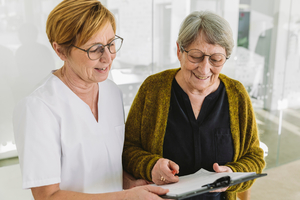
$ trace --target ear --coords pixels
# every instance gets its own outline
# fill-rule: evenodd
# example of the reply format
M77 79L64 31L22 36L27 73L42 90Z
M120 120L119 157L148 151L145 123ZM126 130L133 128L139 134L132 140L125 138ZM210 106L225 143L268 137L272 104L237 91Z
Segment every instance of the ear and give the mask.
M180 49L179 45L176 41L177 47L177 56L179 61L181 61L181 57L182 53Z
M60 58L62 61L66 61L67 57L65 54L65 52L62 46L57 43L58 42L53 42L52 46L56 53Z

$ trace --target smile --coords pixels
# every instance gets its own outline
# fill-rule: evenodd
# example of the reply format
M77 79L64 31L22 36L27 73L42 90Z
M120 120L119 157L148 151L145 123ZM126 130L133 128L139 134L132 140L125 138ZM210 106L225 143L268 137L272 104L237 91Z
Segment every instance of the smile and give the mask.
M104 71L108 68L107 67L105 68L96 68L97 70Z
M197 76L196 74L192 72L194 76L198 79L203 80L205 80L209 78L209 76L204 76L206 77L201 76Z

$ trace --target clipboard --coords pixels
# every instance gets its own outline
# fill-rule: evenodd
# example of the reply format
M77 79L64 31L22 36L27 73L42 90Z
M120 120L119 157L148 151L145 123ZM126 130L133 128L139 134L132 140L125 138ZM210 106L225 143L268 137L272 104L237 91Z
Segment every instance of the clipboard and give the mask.
M240 183L259 178L263 177L268 175L265 173L260 174L252 173L247 173L246 176L234 179L233 179L229 176L225 175L220 178L215 179L214 181L200 186L196 189L191 191L189 191L175 195L174 194L170 195L166 194L167 195L162 195L161 198L168 199L174 199L181 200L192 197L200 195L211 191L229 186L235 185ZM166 185L162 185L164 186L159 186L162 187L167 188L168 186ZM218 173L221 174L223 173Z

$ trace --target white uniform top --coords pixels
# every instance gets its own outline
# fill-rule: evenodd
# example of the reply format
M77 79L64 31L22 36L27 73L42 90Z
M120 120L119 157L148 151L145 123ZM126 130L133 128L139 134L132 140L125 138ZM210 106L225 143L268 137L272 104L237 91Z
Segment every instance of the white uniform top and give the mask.
M88 105L76 95L55 75L51 74L47 81L17 105L14 112L14 131L15 137L23 179L23 188L29 188L53 184L60 183L60 189L88 193L100 193L118 191L122 190L122 154L124 138L124 115L122 98L122 94L118 88L112 81L108 80L99 83L98 118L97 122Z

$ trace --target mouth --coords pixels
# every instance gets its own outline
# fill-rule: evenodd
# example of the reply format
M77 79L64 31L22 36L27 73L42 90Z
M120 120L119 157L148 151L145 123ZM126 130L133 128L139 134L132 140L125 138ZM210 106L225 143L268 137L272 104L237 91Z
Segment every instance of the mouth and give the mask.
M203 80L205 80L209 78L209 76L199 76L197 75L193 72L192 72L194 76L198 79Z
M103 68L95 68L97 71L101 71L102 72L107 70L109 68L107 67Z

